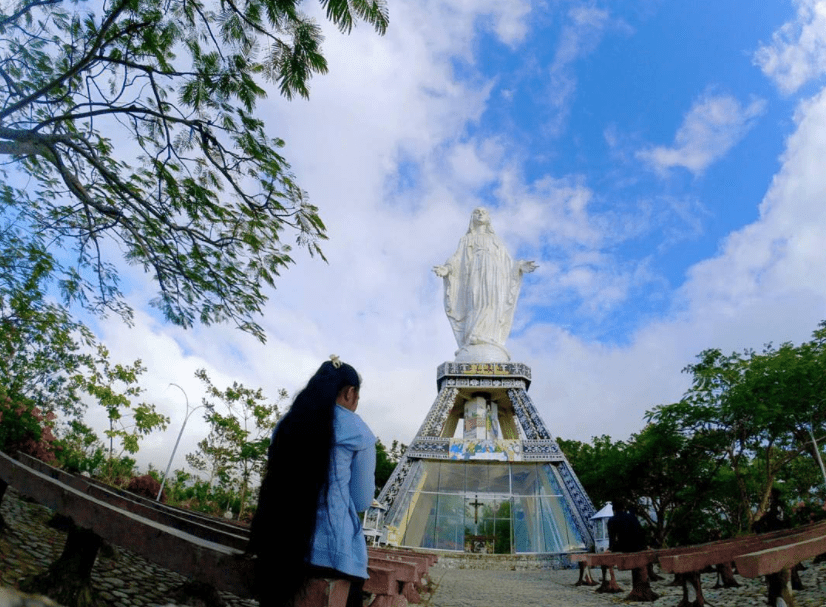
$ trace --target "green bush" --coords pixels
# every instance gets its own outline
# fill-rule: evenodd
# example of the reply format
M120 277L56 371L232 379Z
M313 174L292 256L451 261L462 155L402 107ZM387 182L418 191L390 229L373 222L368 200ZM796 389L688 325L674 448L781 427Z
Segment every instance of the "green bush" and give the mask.
M52 431L55 414L50 412L45 415L31 400L21 396L8 394L4 388L0 386L0 450L13 455L18 452L27 454L48 463L56 462L55 452L58 447L55 443L56 439Z

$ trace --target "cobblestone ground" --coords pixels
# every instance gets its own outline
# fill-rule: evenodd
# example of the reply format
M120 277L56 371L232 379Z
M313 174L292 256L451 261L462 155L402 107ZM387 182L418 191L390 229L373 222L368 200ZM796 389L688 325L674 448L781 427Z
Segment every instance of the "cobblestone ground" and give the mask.
M46 525L53 513L46 508L19 498L15 490L9 486L0 508L0 512L9 527L0 532L0 585L16 589L21 578L44 572L50 563L60 557L67 534ZM109 607L156 607L172 603L175 590L187 581L185 577L156 565L127 550L105 545L100 551L92 572L92 584L99 592L99 596ZM221 592L222 598L232 607L257 607L257 602L243 599ZM3 602L13 605L9 596L0 593L0 607L7 607ZM32 601L32 607L41 605ZM29 604L20 602L20 606Z
M616 572L617 582L625 591L617 594L597 594L592 587L574 585L578 577L578 570L496 571L492 570L446 569L437 566L431 569L431 575L437 588L427 601L429 607L603 607L611 605L642 605L624 600L631 588L631 572ZM702 575L705 602L710 607L744 607L763 606L767 604L763 579L750 580L738 577L741 588L713 590L717 575ZM814 565L806 562L807 569L800 574L805 589L796 593L796 607L826 607L826 564ZM655 601L642 604L654 607L676 607L682 598L682 588L670 586L672 575L652 584L652 589L661 596ZM596 580L600 572L594 571Z
M631 587L630 572L617 572L617 580L625 592L614 595L596 594L593 587L573 586L578 577L578 570L500 570L449 568L437 564L430 571L435 590L424 598L423 607L602 607L619 604L631 604L623 599ZM52 513L44 507L20 499L14 489L9 488L0 507L0 513L10 527L0 532L0 607L47 607L55 604L19 598L13 591L21 578L44 571L61 554L66 534L47 526ZM186 581L184 577L159 567L124 549L107 547L101 551L92 574L94 584L108 607L157 607L172 604L174 590ZM707 605L711 607L750 607L766 605L764 581L739 578L742 588L713 590L715 575L703 575L703 588ZM801 576L805 589L796 593L797 607L826 607L826 564L814 565L808 562ZM681 588L669 586L670 578L651 584L660 597L650 607L676 607L682 597ZM230 607L257 607L257 603L222 594Z
M431 577L437 586L428 603L431 607L481 607L485 606L518 607L601 607L614 604L610 598L593 592L593 588L581 590L573 585L579 575L576 570L554 571L541 570L521 571L447 569L438 567L431 568Z

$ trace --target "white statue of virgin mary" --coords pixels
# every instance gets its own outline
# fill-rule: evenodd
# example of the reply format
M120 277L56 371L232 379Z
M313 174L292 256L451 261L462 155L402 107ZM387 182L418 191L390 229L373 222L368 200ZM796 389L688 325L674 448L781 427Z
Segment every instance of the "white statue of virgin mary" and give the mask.
M511 329L517 300L521 286L523 274L534 271L537 267L532 261L513 261L503 243L494 233L487 210L481 207L473 210L468 231L461 239L455 254L443 265L434 267L434 272L444 279L445 295L445 310L451 324L459 348L456 352L456 362L510 362L510 356L504 345Z

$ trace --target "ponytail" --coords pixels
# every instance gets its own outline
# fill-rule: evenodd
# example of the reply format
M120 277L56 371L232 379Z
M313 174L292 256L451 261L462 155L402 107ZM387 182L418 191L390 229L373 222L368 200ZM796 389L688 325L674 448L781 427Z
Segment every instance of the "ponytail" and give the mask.
M248 552L257 555L255 588L261 607L288 607L305 584L319 503L326 497L331 457L334 445L333 421L336 398L341 390L350 386L360 389L361 378L354 368L334 356L322 364L305 387L295 398L291 407L278 424L269 448L267 470L262 480L257 509L251 525Z

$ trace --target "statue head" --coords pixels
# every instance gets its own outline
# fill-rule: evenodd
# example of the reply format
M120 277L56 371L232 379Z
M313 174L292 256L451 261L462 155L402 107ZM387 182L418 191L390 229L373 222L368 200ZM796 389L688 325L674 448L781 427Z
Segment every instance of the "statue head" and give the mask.
M474 231L483 230L492 234L493 230L489 213L485 207L478 207L472 211L468 232L469 233Z

